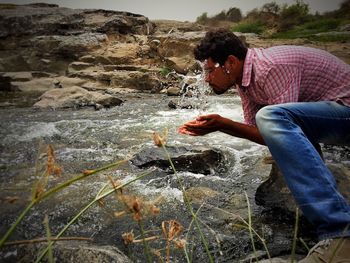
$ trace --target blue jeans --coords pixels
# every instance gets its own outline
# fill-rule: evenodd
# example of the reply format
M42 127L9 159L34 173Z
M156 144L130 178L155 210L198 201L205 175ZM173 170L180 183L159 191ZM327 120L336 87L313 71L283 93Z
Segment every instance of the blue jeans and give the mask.
M300 208L307 219L316 226L319 238L323 239L346 236L350 236L350 206L337 189L335 180L316 149L319 143L350 145L350 107L333 102L299 102L266 106L257 113L256 120L259 130L274 159L283 173L286 182Z

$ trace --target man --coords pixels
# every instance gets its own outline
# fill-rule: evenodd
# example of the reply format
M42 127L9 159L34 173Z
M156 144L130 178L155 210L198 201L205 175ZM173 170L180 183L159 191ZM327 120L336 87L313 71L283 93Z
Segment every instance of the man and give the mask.
M245 123L240 123L214 114L199 116L196 120L188 122L179 128L179 132L194 136L199 136L218 131L267 145L284 176L288 186L306 218L315 225L320 241L301 263L328 262L350 262L350 206L337 189L335 181L331 173L325 165L320 154L319 143L350 145L350 66L327 52L313 48L294 46L278 46L265 49L247 49L239 39L230 31L221 29L208 32L194 51L195 58L204 62L205 78L216 94L221 94L236 85L242 101Z

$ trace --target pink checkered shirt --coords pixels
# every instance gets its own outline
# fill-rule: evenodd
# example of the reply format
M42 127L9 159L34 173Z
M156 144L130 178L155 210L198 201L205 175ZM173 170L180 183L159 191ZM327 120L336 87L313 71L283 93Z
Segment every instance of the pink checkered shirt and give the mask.
M334 56L324 51L308 47L294 46L278 46L265 49L261 49L253 48L248 50L244 64L242 84L238 90L242 101L245 123L251 125L256 125L255 120L255 116L258 110L264 106L292 102L336 101L345 105L350 106L350 66Z

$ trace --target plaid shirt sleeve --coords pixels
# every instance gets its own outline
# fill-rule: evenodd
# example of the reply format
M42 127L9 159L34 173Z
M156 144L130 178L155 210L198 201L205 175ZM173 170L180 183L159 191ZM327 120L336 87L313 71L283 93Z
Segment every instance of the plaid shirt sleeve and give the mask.
M279 65L275 65L269 69L265 78L263 78L263 82L261 86L262 87L267 98L267 105L282 104L282 103L297 102L299 98L301 78L301 68L294 65Z

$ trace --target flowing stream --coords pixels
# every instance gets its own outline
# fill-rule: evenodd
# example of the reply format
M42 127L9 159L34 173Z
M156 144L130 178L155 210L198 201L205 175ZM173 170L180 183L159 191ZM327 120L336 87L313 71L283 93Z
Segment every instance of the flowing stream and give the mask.
M208 204L233 213L247 213L246 202L243 191L247 191L253 204L254 190L268 174L270 166L262 166L260 161L265 153L266 149L253 143L217 132L201 137L182 135L177 132L179 126L201 114L217 113L235 120L242 121L242 112L239 97L234 95L216 96L208 96L206 105L200 109L169 109L168 104L170 99L177 100L181 99L157 94L134 95L125 96L125 101L121 106L97 111L91 109L69 110L40 110L29 107L8 107L0 108L1 121L0 126L0 168L1 198L15 197L19 199L16 203L3 205L1 215L1 234L5 232L28 202L32 188L37 179L38 170L42 169L46 159L45 145L51 144L55 150L57 163L63 167L62 177L50 179L50 185L55 185L87 169L94 169L119 160L130 158L144 147L153 147L152 135L154 131L161 133L166 129L168 130L167 144L173 146L202 146L218 149L225 154L223 173L207 175L182 172L178 174L187 189L211 189L214 194ZM38 206L25 219L14 234L13 239L27 239L45 235L42 219L44 214L49 214L53 234L64 226L68 219L75 215L109 180L105 173L74 184ZM157 219L150 219L150 228L159 227L160 221L174 218L187 228L191 220L190 214L186 211L181 190L175 177L157 169L153 174L132 184L129 191L148 200L162 198L160 214ZM117 219L110 215L123 207L110 196L104 209L96 206L83 216L79 222L71 227L67 234L93 237L98 244L113 244L123 249L121 233L137 228L130 218ZM211 250L222 258L222 251L214 244L218 237L209 234L213 231L225 237L232 234L229 228L231 216L202 207L199 216L213 229L208 232L209 240L214 239ZM107 173L115 178L126 181L140 173L140 170L129 164ZM231 243L224 259L240 256L247 252L233 251ZM193 257L199 260L206 257L203 248L194 248ZM143 252L141 248L135 248L135 254L140 256ZM180 262L185 258L181 255L176 257ZM240 244L235 238L234 245ZM196 204L195 209L201 208Z

